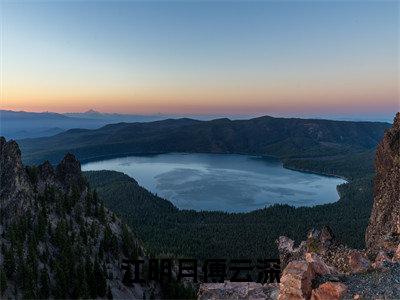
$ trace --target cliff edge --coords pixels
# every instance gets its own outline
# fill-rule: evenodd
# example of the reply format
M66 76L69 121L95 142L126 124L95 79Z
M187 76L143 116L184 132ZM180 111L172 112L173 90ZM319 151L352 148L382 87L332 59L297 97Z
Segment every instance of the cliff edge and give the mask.
M393 252L400 242L400 113L397 113L393 123L393 127L386 132L383 139L378 146L376 154L375 163L376 175L374 185L374 203L368 227L365 236L366 246L369 251L373 253L382 250Z

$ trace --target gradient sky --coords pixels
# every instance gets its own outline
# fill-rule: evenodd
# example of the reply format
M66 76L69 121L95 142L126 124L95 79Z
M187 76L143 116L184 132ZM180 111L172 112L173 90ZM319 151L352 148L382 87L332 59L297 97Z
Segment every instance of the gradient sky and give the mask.
M399 110L399 2L299 1L212 2L188 1L143 2L139 1L20 1L1 1L2 86L1 109L37 111L82 111L92 108L102 111L132 113L250 114L255 113L323 114L330 113L390 113Z

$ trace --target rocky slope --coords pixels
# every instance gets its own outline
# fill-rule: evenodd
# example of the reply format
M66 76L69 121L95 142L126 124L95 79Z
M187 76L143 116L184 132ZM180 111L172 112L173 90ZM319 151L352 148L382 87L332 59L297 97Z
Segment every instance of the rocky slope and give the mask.
M282 254L283 262L286 266L281 276L278 299L387 299L398 299L400 295L400 243L397 247L397 252L391 253L380 250L377 255L370 260L366 251L351 249L338 243L326 227L321 230L310 230L307 241L301 243L298 248L293 248L293 241L285 237L281 237L278 242L278 248Z
M366 233L366 245L369 250L375 254L380 248L390 252L395 251L395 247L400 243L400 113L397 114L392 128L386 132L383 139L377 149L375 162L376 174L374 189L374 203L370 220Z
M314 229L308 233L307 240L302 242L296 248L294 241L282 235L277 242L283 271L281 275L279 287L275 284L239 283L228 283L216 285L211 283L201 285L198 294L199 299L217 299L221 298L240 299L311 299L315 300L334 299L400 299L400 293L400 124L400 113L397 113L392 128L386 132L377 150L375 163L376 171L374 199L374 204L369 225L366 234L366 240L367 250L355 250L339 243L335 238L331 229L326 226L320 230Z
M311 230L306 241L302 242L298 247L294 247L294 241L283 236L277 241L279 250L281 254L281 261L284 268L279 283L268 283L264 284L252 282L240 283L236 282L214 283L207 283L201 284L198 294L198 299L276 299L280 300L303 299L321 300L350 299L400 299L400 244L393 255L383 251L379 252L373 261L369 260L365 251L351 249L337 242L330 229L325 227L320 230Z
M7 142L2 136L0 142L0 226L1 298L98 298L141 298L145 295L159 297L160 289L156 284L143 285L135 284L131 287L126 287L122 282L121 262L123 258L143 256L145 251L127 226L110 211L105 208L94 191L90 190L81 172L80 164L73 155L67 154L56 168L46 162L37 167L23 167L20 150L15 140Z

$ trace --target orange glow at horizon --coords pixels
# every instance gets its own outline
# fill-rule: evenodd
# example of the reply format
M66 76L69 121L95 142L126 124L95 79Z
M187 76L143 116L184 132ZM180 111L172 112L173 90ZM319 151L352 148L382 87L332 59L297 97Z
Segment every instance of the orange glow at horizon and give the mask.
M386 85L382 84L375 88L372 84L368 87L362 82L350 84L346 83L334 84L328 87L323 84L310 83L302 84L288 84L288 89L284 83L266 85L262 89L258 86L234 85L199 87L178 86L172 87L168 86L138 87L112 87L104 86L85 88L62 86L47 86L40 90L36 87L26 85L22 88L10 85L4 88L0 108L11 110L67 112L84 111L90 108L105 112L150 114L155 113L211 114L216 113L235 113L280 112L284 113L297 112L361 111L387 111L399 109L399 91L396 85L387 81Z

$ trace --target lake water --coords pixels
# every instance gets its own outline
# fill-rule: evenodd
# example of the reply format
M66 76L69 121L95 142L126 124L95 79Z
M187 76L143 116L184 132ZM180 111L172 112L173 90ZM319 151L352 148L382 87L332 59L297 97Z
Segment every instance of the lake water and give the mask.
M311 206L333 202L339 199L336 186L346 181L342 179L294 171L283 168L281 162L275 159L241 155L211 154L164 154L151 156L134 156L98 161L82 165L82 170L113 170L122 172L136 179L140 185L162 197L167 199L180 209L213 210L232 212L245 212L261 208L278 203L296 206Z

